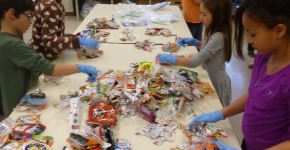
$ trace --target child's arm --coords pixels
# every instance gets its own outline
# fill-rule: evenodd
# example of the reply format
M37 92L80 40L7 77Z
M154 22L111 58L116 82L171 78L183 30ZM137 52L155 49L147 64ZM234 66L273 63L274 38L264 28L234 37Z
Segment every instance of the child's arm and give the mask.
M286 140L286 141L280 143L274 146L267 149L265 150L289 150L290 148L290 140Z
M56 65L55 65L54 69L51 75L52 76L56 77L59 76L64 76L76 73L80 72L79 71L77 65L64 65L58 64Z
M178 57L177 63L177 65L179 61L180 63L179 65L185 66L193 68L197 67L203 64L213 57L218 52L223 50L223 35L220 33L215 33L211 36L210 36L208 41L205 46L201 49L199 53L191 58L191 59L186 60L179 58ZM201 48L201 41L199 41L197 45L197 47ZM223 56L222 58L218 58L220 59L224 59ZM180 61L178 60L181 59Z
M199 52L201 48L202 42L203 41L199 41L197 46L196 47L198 51Z
M233 103L230 105L222 109L221 112L225 118L227 118L240 113L244 112L244 110L246 103L248 99L248 93L246 93Z
M95 81L97 76L98 76L98 72L96 68L97 67L95 67L88 65L76 64L78 65L55 65L55 66L52 72L51 76L64 76L80 72L85 73L89 76L88 79L90 82L94 82Z
M189 67L190 58L188 58L178 57L177 60L176 65L185 66L185 67Z

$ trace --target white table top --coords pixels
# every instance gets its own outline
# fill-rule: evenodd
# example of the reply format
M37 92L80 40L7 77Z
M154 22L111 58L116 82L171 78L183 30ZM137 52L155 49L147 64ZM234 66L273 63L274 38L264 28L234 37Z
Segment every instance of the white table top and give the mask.
M69 90L73 91L77 90L79 86L86 84L85 80L88 77L84 74L79 73L65 77L66 82L58 86L54 86L43 82L41 78L35 87L30 90L32 93L35 89L39 88L46 94L49 100L50 106L41 112L41 123L47 126L46 130L41 135L54 136L54 142L52 149L57 150L61 150L64 146L69 145L66 140L69 136L69 121L66 119L69 108L67 108L61 112L59 112L51 105L59 100L59 95L64 94ZM102 44L100 49L104 50L104 55L100 58L80 60L76 58L76 53L71 50L67 50L53 63L60 64L88 64L97 67L97 69L103 72L109 69L119 69L123 70L129 68L129 64L142 61L149 61L154 62L155 57L158 53L162 53L161 46L159 45L154 46L153 52L149 52L135 48L133 44ZM117 121L117 126L113 128L115 138L121 138L129 140L132 144L133 150L164 150L172 148L188 140L187 137L178 128L176 132L175 142L165 142L160 146L154 145L152 140L144 136L135 135L136 129L150 124L141 118L133 123L132 120L122 119ZM88 21L92 19L94 15L102 17L110 17L113 11L108 11L115 8L115 5L104 5L98 4L77 29L75 33L84 29ZM228 120L227 119L214 124L214 126L221 127L228 134L228 138L218 138L220 141L239 149L239 144ZM201 101L198 105L199 109L205 112L209 112L223 108L222 107L216 95L212 95ZM177 28L176 32L178 35L189 36L191 35L184 21L181 21L176 24L165 26L171 29ZM196 67L198 68L190 69L199 73L198 77L203 81L211 82L205 70L201 67ZM15 119L19 116L27 114L27 112L14 112L9 116L13 119ZM181 122L185 124L189 123L194 118L182 118ZM153 37L157 40L168 42L166 37ZM80 121L82 122L81 129L85 128L85 117L82 117ZM187 52L196 53L195 47L190 47ZM180 67L175 66L173 67L166 67L177 71ZM178 6L171 6L172 10L176 10ZM121 30L115 30L117 35ZM141 33L145 33L140 30L140 34L143 37ZM120 17L115 19L119 21ZM146 27L137 27L141 29ZM113 32L109 37L113 35Z
M104 17L108 19L109 21L112 17L112 15L116 13L118 9L117 10L118 5L102 4L97 4L87 16L75 31L75 33L79 32L85 29L86 29L86 25L92 20L96 18L100 18ZM178 22L170 24L171 25L163 25L151 23L148 27L168 28L172 33L176 33L178 37L192 37L191 34L188 29L186 23L182 17L181 11L180 10L178 6L170 6L170 11L156 11L156 13L161 14L172 12L179 14L180 17ZM136 26L132 27L130 26L126 28L133 29L133 33L139 37L138 41L142 41L148 39L150 39L156 43L174 42L176 36L165 37L164 35L156 36L145 35L146 27L144 26ZM126 41L124 42L119 40L121 31L126 27L122 26L120 24L121 22L124 18L120 17L114 17L116 21L120 26L118 30L114 29L102 29L103 31L107 31L111 33L108 37L107 42L114 42L131 43L131 41Z

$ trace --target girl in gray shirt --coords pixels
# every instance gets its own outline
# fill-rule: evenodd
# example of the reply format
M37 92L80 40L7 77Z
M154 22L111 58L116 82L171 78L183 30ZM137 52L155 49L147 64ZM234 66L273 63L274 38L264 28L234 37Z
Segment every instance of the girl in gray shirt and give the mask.
M197 67L201 64L206 69L221 102L224 108L230 104L231 96L231 82L229 77L226 71L225 63L230 61L231 57L231 31L232 33L231 24L231 4L229 0L202 0L201 5L201 17L205 30L203 41L199 41L193 38L183 38L177 42L179 46L189 45L190 46L195 46L199 49L199 53L191 58L183 58L168 54L158 54L157 57L161 64L167 64L167 63L189 67L193 68Z

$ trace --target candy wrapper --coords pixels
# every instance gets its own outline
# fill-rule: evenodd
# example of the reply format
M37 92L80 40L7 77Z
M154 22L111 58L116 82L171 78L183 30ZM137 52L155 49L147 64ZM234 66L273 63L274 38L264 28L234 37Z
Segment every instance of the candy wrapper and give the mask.
M97 92L97 85L95 83L91 83L80 87L79 90L78 96L81 101L91 101L91 100L93 93Z
M175 41L174 43L168 42L163 44L162 49L162 50L166 52L170 52L175 53L180 51L181 49L182 48L178 46L177 42L180 38L181 37L177 37L176 36Z
M178 73L180 73L180 74L184 72L188 73L188 74L194 78L196 78L198 75L198 73L193 71L181 68L182 69L179 69Z
M178 145L176 148L172 148L171 150L220 150L220 148L215 143L216 138L209 137L205 135L205 129L207 125L207 123L203 122L198 122L188 127L183 124L179 124L179 129L180 127L188 138L190 140L186 142Z
M84 132L84 134L88 135L89 137L96 141L100 144L102 148L107 148L112 146L112 144L108 143L101 138L104 136L103 133L106 132L102 126L99 126L95 128L92 128L88 126L88 128L87 126Z
M43 76L43 81L48 84L54 85L55 86L60 85L66 82L66 79L63 77L53 77L46 75Z
M152 36L159 35L157 36L162 35L163 35L167 37L174 35L173 33L172 35L172 33L169 29L165 28L146 28L145 34L148 35L154 35Z
M73 147L80 148L84 148L88 147L93 148L98 146L99 144L98 142L85 135L82 134L70 133L70 136L69 141L72 145Z
M10 138L11 134L12 135L13 128L14 128L17 126L16 122L9 117L5 119L1 122L0 123L0 146L1 150L13 150L13 148L17 148L17 146L19 146L16 142L14 143Z
M216 93L209 83L208 82L204 82L201 84L196 84L197 89L198 89L204 93L207 94L212 94Z
M143 50L151 52L153 48L153 46L156 44L150 40L145 40L142 42L143 41L138 41L135 43L135 47L139 49L143 49Z
M116 80L113 78L102 78L98 80L98 85L99 91L97 92L105 94L105 98L108 94L109 95L110 92L113 88L115 84Z
M28 136L35 135L42 133L46 128L44 125L40 124L36 125L35 124L31 124L29 125L22 125L16 127L16 129L15 127L13 131L16 133L20 134L24 136Z
M88 120L86 122L89 124L94 124L103 125L105 126L116 125L116 112L112 106L102 103L97 102L93 104L92 104L89 109L88 116Z
M52 136L48 136L36 135L32 135L32 139L40 143L46 144L47 145L51 147L54 141Z
M162 50L166 52L171 52L176 53L179 49L179 48L176 43L172 43L168 42L166 43L164 43L162 47Z
M9 139L9 136L11 132L12 134L12 129L4 123L1 122L0 125L0 149L4 144L8 143Z
M119 138L116 139L116 144L118 148L115 150L131 150L132 148L132 147L131 143L127 140Z
M164 124L156 124L154 123L150 124L146 127L141 128L137 130L136 135L141 135L146 136L152 139L152 140L156 140L153 143L157 145L161 145L163 142L164 141L174 141L176 133L174 132L177 127L177 126L176 122L172 121L169 121L169 125L168 123L167 126L164 126Z
M138 38L137 36L133 34L133 30L131 29L126 28L124 29L123 30L120 35L120 40L123 41L132 41Z
M90 21L87 25L88 28L104 29L118 29L119 27L113 17L111 20L107 20L104 16L103 18L96 18Z
M39 124L40 116L41 115L24 115L26 116L22 116L18 117L18 119L16 121L17 124L22 125L28 125L26 124L30 125Z
M223 137L227 137L227 135L223 129L219 128L209 125L207 125L206 128L206 132L207 136L216 137L221 137L219 136Z
M86 149L99 150L103 149L110 150L116 150L114 149L118 147L115 144L113 133L109 127L97 126L96 128L90 127L88 125L84 131L79 134L71 133L69 138L68 141L71 145L73 148L82 149Z
M152 62L140 62L139 65L140 63L139 68L139 70L142 71L146 71L151 72L153 70L153 66Z
M77 58L82 59L88 59L101 57L104 53L103 50L100 50L96 48L97 49L93 49L86 47L82 46L81 48L76 50L77 53L76 54Z
M2 150L14 150L19 148L24 144L22 143L24 142L20 141L11 140L10 142L4 145L1 149Z

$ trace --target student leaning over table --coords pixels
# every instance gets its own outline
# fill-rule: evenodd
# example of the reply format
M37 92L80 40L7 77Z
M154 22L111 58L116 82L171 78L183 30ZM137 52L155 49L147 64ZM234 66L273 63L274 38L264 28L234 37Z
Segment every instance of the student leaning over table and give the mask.
M32 30L32 38L29 40L28 45L46 58L51 61L56 59L60 55L63 50L70 49L76 49L81 47L79 46L85 46L91 48L98 48L99 43L96 40L84 37L78 37L72 34L65 34L65 24L64 20L65 14L64 5L62 4L62 0L35 0L35 4L34 19Z
M235 34L236 40L236 52L239 57L243 59L242 44L243 46L244 28L248 33L247 40L258 53L255 57L253 70L248 92L224 109L209 113L203 114L195 118L190 124L199 121L212 122L216 122L240 113L244 111L242 122L242 128L245 145L244 149L253 150L290 150L290 82L289 78L290 74L290 0L245 0L236 12L236 30Z
M185 46L186 44L192 46L196 46L201 49L197 55L191 58L183 58L168 54L158 54L157 57L160 63L167 63L189 67L194 68L203 65L205 69L206 69L221 102L224 107L228 106L230 104L231 96L231 82L226 70L225 62L229 62L231 58L231 35L232 31L231 26L231 2L228 0L202 0L200 8L201 10L201 19L205 28L205 34L202 42L193 38L183 38L177 42L179 46Z
M30 25L32 21L33 12L34 8L34 3L30 0L0 0L0 19L1 23L0 42L0 89L0 104L4 111L4 115L7 116L11 113L20 100L37 81L40 74L46 74L52 76L63 76L81 72L85 73L89 75L89 80L94 81L98 73L96 68L92 66L84 65L61 65L57 64L57 65L51 63L46 59L38 54L32 49L27 46L20 38L20 34L21 35L26 32Z

